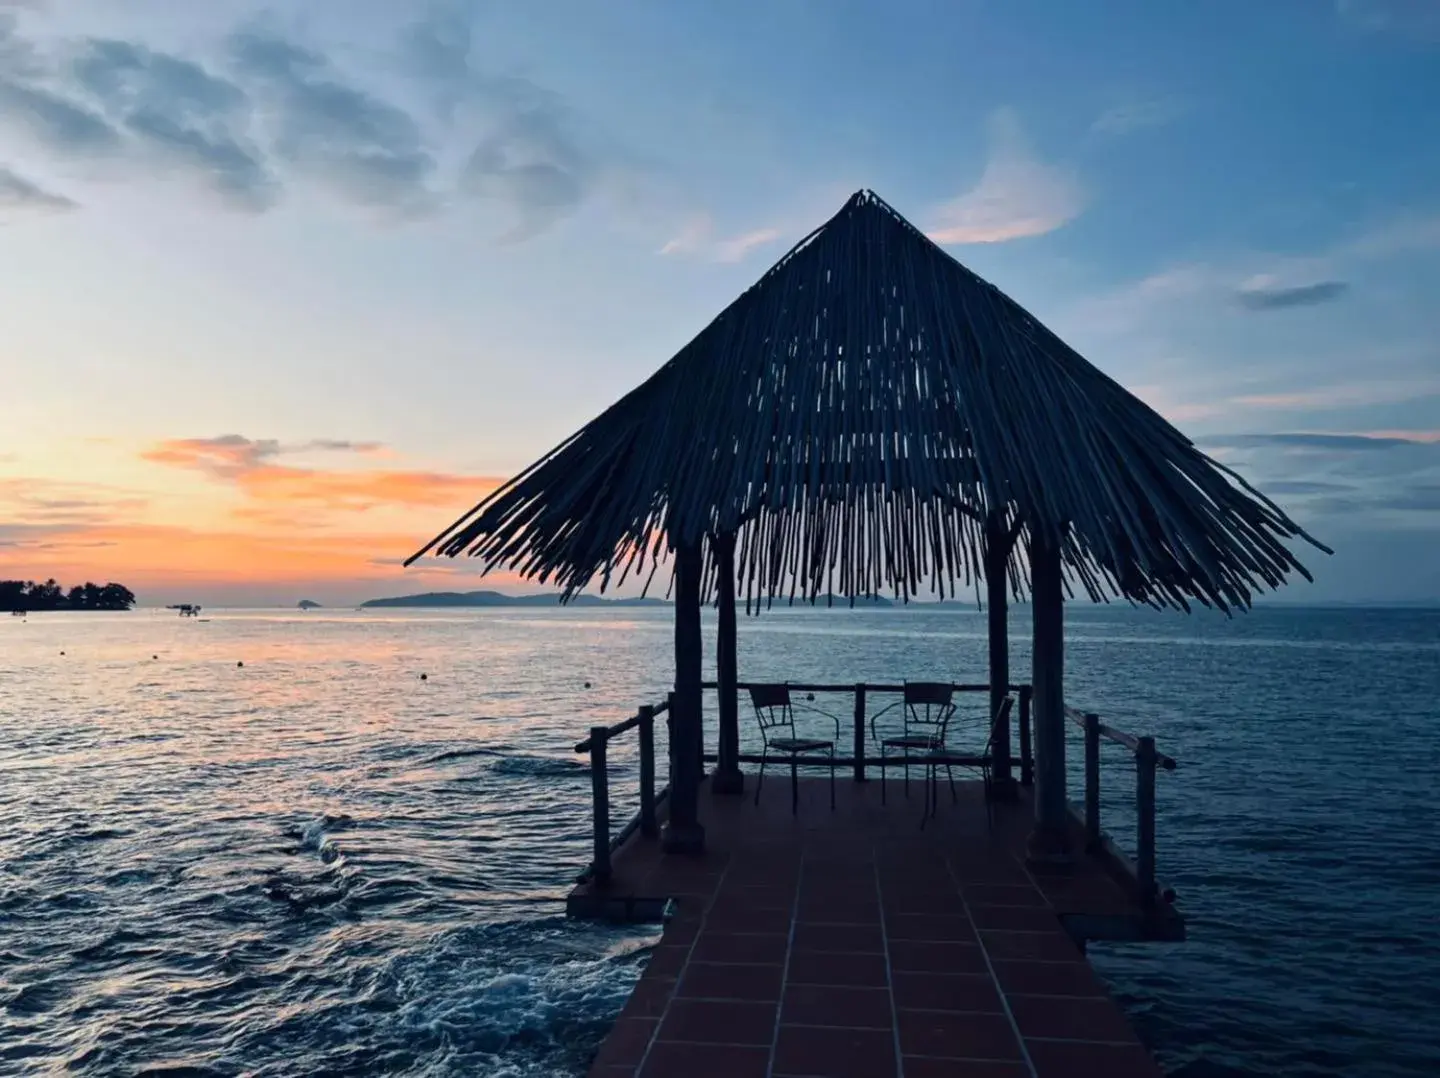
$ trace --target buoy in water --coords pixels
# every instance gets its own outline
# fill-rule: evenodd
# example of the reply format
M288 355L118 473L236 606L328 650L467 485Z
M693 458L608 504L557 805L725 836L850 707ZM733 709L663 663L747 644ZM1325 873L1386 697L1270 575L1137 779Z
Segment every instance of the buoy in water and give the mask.
M418 678L423 681L428 680L428 675L425 673L421 673Z
M584 684L584 688L589 689L592 687L591 682L587 681Z
M237 667L243 667L244 665L243 661L237 661Z
M63 656L67 653L66 652L62 650L59 654L62 656Z

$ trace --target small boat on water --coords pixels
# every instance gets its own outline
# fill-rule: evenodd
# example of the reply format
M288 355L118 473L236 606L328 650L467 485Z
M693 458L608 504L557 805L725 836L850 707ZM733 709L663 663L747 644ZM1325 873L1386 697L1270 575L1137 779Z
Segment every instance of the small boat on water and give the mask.
M201 605L184 603L185 604L174 604L167 606L167 609L177 610L180 617L197 617L202 609Z

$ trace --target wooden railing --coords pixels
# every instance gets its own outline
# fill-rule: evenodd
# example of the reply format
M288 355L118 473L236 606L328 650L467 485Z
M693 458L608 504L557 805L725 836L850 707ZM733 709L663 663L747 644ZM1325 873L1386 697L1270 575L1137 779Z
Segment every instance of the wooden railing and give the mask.
M1065 715L1084 732L1084 781L1083 824L1088 852L1108 856L1119 866L1129 866L1131 861L1115 848L1102 829L1100 815L1100 749L1103 740L1120 745L1133 754L1136 770L1135 802L1136 818L1136 850L1133 865L1133 884L1141 903L1153 906L1162 897L1169 902L1174 894L1167 890L1162 894L1157 884L1155 866L1156 826L1155 780L1157 770L1174 771L1177 766L1175 759L1158 751L1153 737L1129 734L1102 723L1099 716L1066 706Z
M612 853L637 831L648 838L658 835L658 809L669 795L669 784L656 791L654 719L670 710L671 699L658 704L641 706L634 716L611 726L592 726L589 736L575 745L575 753L589 753L593 802L593 861L580 876L580 883L591 879L603 886L612 876ZM639 732L639 810L613 837L610 828L610 796L608 754L609 742L633 729Z

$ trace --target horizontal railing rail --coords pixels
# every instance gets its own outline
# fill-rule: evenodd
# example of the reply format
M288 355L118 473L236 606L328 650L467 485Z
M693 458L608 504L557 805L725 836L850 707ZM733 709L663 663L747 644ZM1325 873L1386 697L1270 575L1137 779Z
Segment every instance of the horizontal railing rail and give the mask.
M1178 765L1174 758L1158 751L1153 736L1135 736L1102 723L1098 714L1065 706L1065 716L1084 731L1084 795L1083 824L1088 852L1104 855L1129 876L1140 902L1151 907L1160 899L1173 900L1173 892L1159 889L1156 877L1156 819L1155 778L1158 770L1174 771ZM1135 804L1136 820L1136 852L1131 875L1130 861L1113 846L1101 826L1100 805L1100 748L1103 740L1122 746L1134 756L1136 770Z
M646 837L658 836L658 810L669 796L669 784L657 792L655 778L654 719L671 710L672 698L658 704L641 706L634 716L610 726L591 726L590 735L575 745L575 753L589 753L593 804L593 854L591 863L579 877L579 882L592 881L601 887L608 884L613 874L612 856L620 846L638 831ZM610 795L608 753L609 742L633 729L638 729L640 805L635 815L613 836L610 827Z

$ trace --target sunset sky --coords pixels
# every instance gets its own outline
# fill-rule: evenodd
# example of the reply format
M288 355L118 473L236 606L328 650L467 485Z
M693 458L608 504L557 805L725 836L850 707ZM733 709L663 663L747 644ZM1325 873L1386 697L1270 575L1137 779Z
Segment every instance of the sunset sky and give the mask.
M734 0L401 4L381 1L0 0L0 402L0 577L120 580L148 603L339 603L430 588L480 587L469 565L398 563L475 501L647 376L856 188L870 187L1338 549L1335 558L1309 554L1319 582L1284 595L1293 600L1440 599L1440 2L1418 0L1228 0L1166 5L1149 0Z

